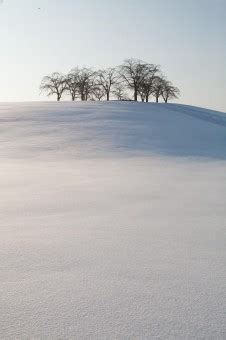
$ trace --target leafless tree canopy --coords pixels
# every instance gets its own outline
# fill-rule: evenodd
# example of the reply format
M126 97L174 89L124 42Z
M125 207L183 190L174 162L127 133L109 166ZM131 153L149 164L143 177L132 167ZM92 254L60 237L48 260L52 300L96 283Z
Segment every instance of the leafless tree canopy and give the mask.
M110 94L112 86L116 84L119 79L119 76L115 68L111 68L104 70L100 70L98 73L98 77L97 84L101 87L102 87L106 95L107 100L108 102L110 98Z
M120 101L125 100L129 100L128 94L127 94L125 90L125 86L123 84L119 83L117 83L114 87L113 93L116 98Z
M64 93L70 95L72 101L79 99L82 101L93 100L102 100L104 97L108 102L112 95L119 100L130 100L130 94L133 94L133 100L137 102L139 98L143 101L148 102L153 96L157 103L161 97L166 104L171 99L177 99L180 94L180 90L176 87L162 75L161 71L159 66L136 59L126 59L123 64L115 68L101 69L103 70L95 71L90 68L74 68L65 76L57 72L43 78L40 88L42 91L46 91L48 96L55 95L57 96L57 100L60 101Z
M81 101L87 101L89 98L92 92L94 86L96 73L92 69L88 68L84 68L79 70L78 79L78 91L80 95Z
M156 76L154 80L153 87L153 91L152 93L155 98L155 99L158 104L159 100L159 99L163 92L163 88L164 86L165 80L164 78L160 76Z
M66 84L65 77L61 74L57 72L56 72L51 75L47 76L46 75L43 79L40 87L41 91L45 91L47 92L47 96L50 96L55 94L57 97L57 101L60 101L61 98L63 93L66 91Z
M156 65L150 65L149 67L149 71L147 75L144 79L139 88L139 93L142 101L146 101L147 103L149 100L149 98L154 91L154 85L155 79L157 75L160 71L159 72L159 67Z
M169 99L175 99L179 97L180 93L180 92L178 88L173 86L173 84L169 81L164 81L162 91L162 96L165 103L167 103Z
M126 59L120 68L120 75L123 80L128 88L134 91L134 100L137 101L138 99L138 94L141 87L141 86L145 80L147 78L150 71L154 66L150 64L148 64L140 60L132 59Z
M98 85L100 84L95 84L93 88L92 93L94 97L91 98L94 100L96 99L100 101L101 99L105 97L106 93L104 89L100 86Z
M72 101L75 101L79 94L79 70L80 69L76 68L72 70L71 70L67 76L65 77L66 85L66 89L67 91L71 96Z

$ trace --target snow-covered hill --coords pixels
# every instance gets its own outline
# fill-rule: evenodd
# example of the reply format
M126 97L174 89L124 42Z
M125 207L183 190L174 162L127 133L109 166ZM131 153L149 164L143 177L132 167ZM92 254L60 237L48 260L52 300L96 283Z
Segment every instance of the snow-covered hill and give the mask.
M223 339L226 335L225 319L226 299L226 240L225 236L226 212L226 114L190 106L171 104L102 102L98 103L42 103L0 104L0 198L1 202L0 209L0 328L1 338L11 339L40 338L116 339L134 338Z

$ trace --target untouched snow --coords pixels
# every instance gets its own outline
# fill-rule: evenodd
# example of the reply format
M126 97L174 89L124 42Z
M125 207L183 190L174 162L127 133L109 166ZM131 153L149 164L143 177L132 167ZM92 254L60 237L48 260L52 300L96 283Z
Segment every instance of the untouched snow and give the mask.
M224 339L226 335L225 315L226 305L226 144L226 114L177 104L104 103L54 103L0 104L0 197L1 201L0 210L0 337L7 339L66 339L70 338L85 339L175 339Z

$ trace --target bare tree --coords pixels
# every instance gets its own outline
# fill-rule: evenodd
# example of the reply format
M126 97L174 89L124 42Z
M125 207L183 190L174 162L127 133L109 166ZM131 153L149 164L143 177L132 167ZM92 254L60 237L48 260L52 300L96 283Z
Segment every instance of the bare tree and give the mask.
M125 86L123 84L117 83L114 87L113 93L117 99L118 100L120 101L125 100L129 100L129 99L126 93L125 92Z
M152 93L154 89L154 83L156 76L156 75L159 71L159 67L156 65L154 65L150 64L148 73L141 84L139 89L139 93L143 102L145 101L148 102L149 100L149 98Z
M92 93L96 99L97 98L100 101L104 96L105 98L106 93L103 87L98 84L97 84L95 85L94 86L94 87L92 91Z
M67 75L65 80L66 84L66 89L67 91L71 96L72 101L75 101L76 98L79 94L79 69L77 68L73 68L75 69L71 70L69 74Z
M160 96L167 103L169 99L178 98L180 92L178 88L174 87L172 83L168 81L162 76L158 65L151 64L137 59L126 59L122 65L115 68L110 68L103 70L95 71L90 68L79 68L77 67L71 70L67 76L65 76L57 72L43 78L40 88L42 91L46 91L48 96L55 95L57 96L57 100L60 101L64 92L70 95L73 102L79 96L82 102L89 99L93 100L97 99L100 100L106 96L106 100L110 100L110 95L112 92L118 100L132 100L128 98L128 92L133 91L133 97L136 102L138 99L138 95L140 96L142 101L148 102L151 95L153 95L158 103Z
M158 104L159 98L162 94L165 81L163 77L159 76L156 76L154 80L153 89L152 93L156 100L156 104L157 102Z
M122 79L126 84L128 88L133 90L134 94L134 100L137 101L138 99L138 94L141 86L144 81L144 80L148 75L153 65L149 64L146 63L140 60L134 59L126 59L123 64L120 68L120 75Z
M167 103L169 99L175 99L179 97L180 93L179 89L178 88L173 86L173 84L169 81L164 81L163 86L162 92L162 96L164 100L165 103Z
M92 95L96 85L95 84L95 72L93 75L93 77L92 77L86 82L84 90L85 90L85 98L86 102L89 98L91 98Z
M94 79L96 74L92 69L88 68L84 68L80 70L79 69L78 82L78 90L82 101L88 100L88 98L92 91L94 86L95 79Z
M66 91L66 84L65 77L61 74L57 72L56 72L52 74L44 77L41 83L40 89L41 91L45 91L47 92L47 96L50 96L55 94L57 97L57 101L60 101L63 93Z
M108 102L110 99L110 94L112 86L117 82L119 77L117 73L115 68L111 68L104 70L100 70L98 73L97 82L98 82L100 86L102 86L106 94L107 100Z

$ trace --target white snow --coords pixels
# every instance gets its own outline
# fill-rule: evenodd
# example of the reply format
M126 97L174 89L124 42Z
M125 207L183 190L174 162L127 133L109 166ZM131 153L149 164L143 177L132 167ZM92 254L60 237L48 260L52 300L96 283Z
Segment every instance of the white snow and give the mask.
M226 337L225 315L226 305L226 208L226 114L184 105L105 102L101 103L41 103L0 104L0 234L0 337L7 339L151 339L222 339Z

